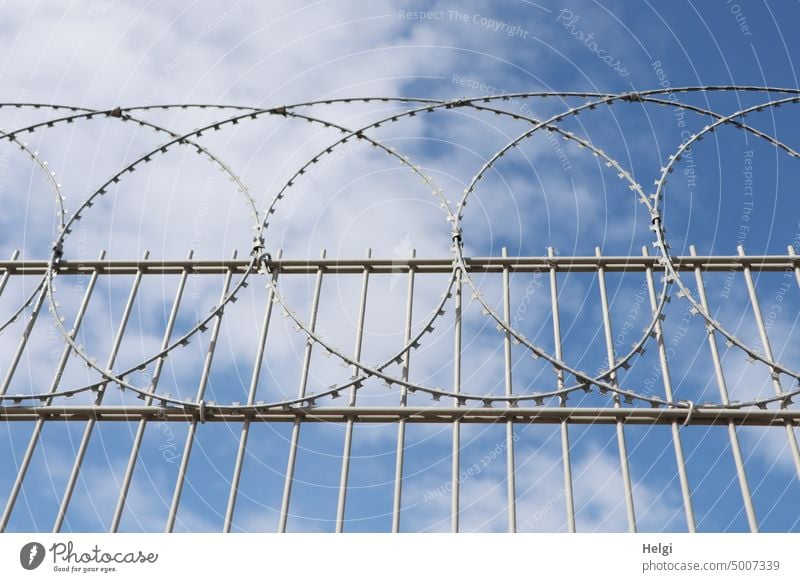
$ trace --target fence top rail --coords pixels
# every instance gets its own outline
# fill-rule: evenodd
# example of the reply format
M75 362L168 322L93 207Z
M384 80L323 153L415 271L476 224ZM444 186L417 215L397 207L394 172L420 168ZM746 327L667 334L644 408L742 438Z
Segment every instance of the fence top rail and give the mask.
M565 272L592 272L601 267L606 271L641 272L648 268L658 271L664 271L663 259L656 256L561 256L471 257L464 260L469 272L502 272L505 267L512 272L547 272L552 267ZM245 272L252 263L247 259L110 260L62 260L55 269L58 274L87 274L95 272L110 275L134 274L138 272L151 275L179 274L185 272L193 274L218 274L230 272ZM365 268L376 274L402 273L412 270L421 273L446 273L453 270L453 258L372 258L279 259L269 260L269 269L284 274L312 274L321 268L332 274L362 274ZM781 271L800 267L800 256L782 255L708 255L672 257L676 270L691 271L698 267L704 271L742 271L746 266L755 271ZM0 272L15 275L41 275L47 272L48 260L0 260Z

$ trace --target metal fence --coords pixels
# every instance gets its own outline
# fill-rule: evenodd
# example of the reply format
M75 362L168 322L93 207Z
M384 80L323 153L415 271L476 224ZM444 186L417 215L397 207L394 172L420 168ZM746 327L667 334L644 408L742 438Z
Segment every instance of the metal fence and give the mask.
M734 125L796 157L795 150L741 121L748 112L800 100L795 90L774 90L784 96L725 117L675 101L675 93L726 90L720 87L677 90L621 94L555 94L551 96L589 98L590 102L539 122L486 163L454 207L423 170L365 132L416 112L463 108L521 117L486 104L508 96L453 101L397 100L409 110L352 132L301 112L294 106L260 110L242 108L235 116L181 136L138 118L136 108L97 111L66 108L68 114L3 134L4 139L19 146L45 174L58 195L57 236L47 258L0 260L0 294L23 278L28 283L20 305L10 310L0 332L18 334L14 351L8 355L0 388L0 416L9 439L26 441L9 454L2 473L10 477L0 528L7 531L15 513L27 509L18 503L44 432L58 422L80 425L80 438L58 454L69 466L51 529L61 531L99 426L123 422L132 436L126 451L105 449L110 465L124 463L108 530L119 531L147 434L154 426L181 426L174 482L158 494L163 501L165 531L175 529L197 441L208 427L221 423L238 436L224 506L217 507L225 533L236 528L236 508L247 464L259 461L247 448L253 424L289 425L280 493L270 507L278 531L286 531L292 518L301 434L311 423L342 426L333 531L347 531L353 455L358 425L389 425L395 429L391 497L370 510L390 517L390 531L402 530L407 478L407 427L418 424L444 425L451 434L448 459L450 477L438 487L450 497L449 528L457 533L463 511L461 486L471 466L463 461L463 427L475 424L500 427L505 435L490 457L504 459L504 473L493 477L504 490L503 510L508 531L524 531L517 508L522 426L557 424L563 484L556 497L564 512L563 531L580 530L575 501L571 433L579 426L612 426L622 487L618 492L629 531L637 531L636 479L631 473L627 431L640 426L668 432L672 460L658 455L659 480L677 481L685 530L698 530L693 501L699 489L729 487L727 483L692 482L681 435L695 426L724 432L744 514L750 531L758 531L759 523L738 427L755 426L784 434L786 454L800 476L800 454L796 433L800 412L792 403L800 374L773 350L769 333L776 318L794 322L793 307L765 315L756 285L771 278L781 286L781 302L800 287L800 261L790 245L786 255L752 256L740 246L736 256L671 255L661 213L667 175L696 140L723 124ZM366 140L417 173L442 202L452 242L452 256L439 258L361 258L289 259L269 247L266 233L271 216L295 180L326 153L313 158L290 179L263 214L230 168L194 140L206 132L259 115L291 116L336 127L346 136L326 151L349 140ZM478 182L501 156L538 129L546 129L589 150L628 183L650 218L655 254L618 256L558 256L552 248L546 256L466 256L461 214ZM254 213L256 234L245 258L161 260L119 260L101 255L95 260L72 260L64 251L83 214L126 174L171 147L189 146L233 178ZM169 141L125 167L85 199L73 215L64 210L59 185L37 153L19 139L23 133L97 115L145 125L168 134ZM556 125L576 113L617 102L646 103L683 108L712 118L712 122L686 140L665 166L651 196L616 160L586 140ZM236 354L236 366L250 370L248 378L225 376L219 398L208 394L222 332L235 301L260 296L257 334L248 339L254 353ZM139 308L139 288L150 279L175 288L158 347L124 366L117 360L126 340L142 344L144 331L130 330L131 315ZM397 345L373 364L364 357L365 331L379 281L388 279L405 290ZM353 350L341 349L318 325L330 281L359 279L356 306L343 310L356 331ZM561 286L567 278L585 285L580 317L600 323L578 363L565 355ZM464 365L474 365L475 335L467 311L497 330L498 348L489 359L501 363L494 387L464 386ZM723 287L747 293L741 312L747 311L757 333L755 343L724 323L703 279L718 273L729 275ZM108 285L107 302L120 310L104 362L83 341L81 327L109 305L95 307L97 287ZM36 326L50 326L59 355L45 366L53 373L49 388L32 381L20 368L46 364L25 359ZM190 279L221 282L218 302L188 324L180 318ZM268 338L279 316L303 339L296 361L269 362ZM765 376L771 391L741 390L742 399L729 386L741 372L728 354L744 355ZM178 394L168 393L161 383L172 358L184 353L200 378L189 387L180 379L170 382ZM667 325L684 317L702 331L702 347L674 346ZM434 381L413 378L414 356L432 344L440 365ZM283 285L300 278L310 292L307 313L300 313ZM514 313L536 301L543 324L534 330ZM273 371L296 367L297 389L275 386ZM520 296L512 278L535 275L540 294ZM345 375L314 370L319 353L341 363ZM83 294L70 308L61 307L55 283ZM86 383L65 382L66 371L77 362L86 368ZM710 364L711 376L701 379L685 373L698 359ZM420 307L419 289L429 278L442 287ZM623 322L614 303L636 300ZM714 385L717 396L702 402L703 383ZM683 354L681 378L675 381L676 353ZM114 281L130 281L124 293ZM52 110L52 106L11 105Z
M711 425L727 431L744 509L752 530L758 526L736 426L762 426L786 433L793 462L798 463L795 431L800 411L789 403L798 390L783 391L777 366L772 368L775 394L747 402L730 400L718 342L726 337L707 321L707 357L713 360L719 403L701 403L675 398L661 317L645 329L645 343L657 356L661 372L658 391L638 391L625 387L626 368L614 347L615 327L609 306L606 273L640 277L647 287L647 304L653 315L659 315L655 280L663 277L665 269L656 257L590 257L500 257L470 258L465 261L470 274L499 278L503 289L500 313L490 313L502 324L503 392L469 393L461 391L463 281L458 270L446 295L452 304L452 387L436 388L410 382L411 349L392 354L398 376L382 365L371 368L359 360L364 333L357 334L353 355L332 353L354 369L350 381L311 392L307 390L313 349L329 351L323 340L313 340L323 280L339 277L360 277L362 289L356 314L357 328L363 332L370 281L402 274L407 291L405 310L405 343L411 346L415 283L428 276L453 274L451 259L271 260L264 266L268 272L253 277L264 282L291 277L313 278L314 291L307 321L298 320L312 339L304 345L298 395L278 402L257 401L266 340L277 299L270 289L259 337L246 401L223 404L206 400L205 392L225 311L214 311L205 326L209 335L195 399L182 401L157 390L168 348L187 340L172 335L188 277L223 276L222 296L230 290L232 280L252 267L249 260L201 261L62 261L57 268L59 278L89 276L89 281L68 333L74 335L89 312L97 279L128 275L134 278L105 369L111 371L143 278L178 275L179 279L160 351L152 357L149 386L127 386L104 379L81 387L64 387L58 383L69 359L80 357L68 342L62 351L49 391L16 394L7 392L44 300L40 290L4 379L1 418L12 432L31 433L23 456L5 472L15 474L2 519L3 528L8 524L41 435L47 424L62 422L80 423L84 428L52 529L61 528L97 423L128 422L133 438L110 529L118 529L148 423L182 423L188 426L174 485L166 518L166 531L174 527L196 434L210 423L223 423L240 433L224 520L224 531L231 530L251 423L290 423L292 427L279 512L279 529L284 532L288 521L300 432L308 423L339 423L344 425L335 529L344 530L353 427L359 423L390 423L397 428L395 469L391 510L393 531L400 530L404 476L405 430L408 423L444 423L452 427L450 498L452 531L459 529L460 429L464 423L503 424L508 531L517 530L515 474L515 426L544 423L559 425L567 530L576 530L570 455L571 425L615 426L628 527L635 532L637 523L625 435L626 426L668 427L674 448L672 469L679 480L687 529L696 530L692 502L693 487L687 475L681 439L683 427ZM520 301L510 294L509 277L523 273L547 276L554 352L540 354L554 365L549 391L516 390L513 380L512 345L532 342L511 325L512 307ZM604 349L614 371L595 381L563 362L559 301L559 278L570 274L592 278L596 284L595 308L602 313ZM703 281L704 273L736 273L737 282L746 285L762 348L752 356L772 362L773 356L753 277L782 276L789 271L800 285L800 263L795 256L742 256L686 256L674 258L677 271L695 278L701 306L709 308ZM363 367L387 384L394 405L364 405L357 400L366 377ZM3 285L15 277L41 277L47 270L46 262L2 261ZM607 405L590 405L578 398L591 390L609 394ZM110 405L102 402L106 393L126 389L135 396ZM142 366L114 372L123 379ZM92 395L82 403L70 404L84 393Z

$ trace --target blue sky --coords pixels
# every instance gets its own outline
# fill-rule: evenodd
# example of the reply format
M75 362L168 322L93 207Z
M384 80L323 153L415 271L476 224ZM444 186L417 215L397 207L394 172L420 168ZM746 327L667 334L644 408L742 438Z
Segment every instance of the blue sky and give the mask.
M338 97L399 96L452 99L528 91L619 92L704 85L799 87L793 59L800 54L790 25L800 16L798 3L541 1L473 2L195 2L180 6L101 0L86 4L12 3L0 4L0 92L3 102L41 102L101 109L168 103L201 103L265 107ZM462 221L466 255L543 255L551 245L562 255L637 254L652 241L647 212L617 173L574 143L538 133L499 161L474 191ZM373 147L353 141L297 181L271 223L266 245L290 257L327 256L404 258L413 247L421 257L449 257L450 236L445 215L419 177ZM249 254L252 221L242 195L207 157L176 147L124 179L94 206L64 249L68 259L94 259L102 249L115 259L183 257L215 258ZM760 137L723 126L676 165L665 193L664 218L674 254L734 254L739 243L751 254L781 254L798 241L797 161ZM458 108L404 119L370 133L420 165L454 205L487 158L529 128L529 122ZM618 103L563 120L561 126L609 154L650 193L661 168L686 136L709 124L709 117L652 104ZM164 134L101 117L24 136L59 182L70 210L124 165L167 140ZM200 139L246 186L261 211L300 165L340 137L318 125L273 116L225 128ZM25 153L0 142L0 254L44 258L57 229L50 187ZM622 531L627 527L614 427L570 427L578 531ZM722 427L681 428L699 531L747 531L727 434ZM566 530L558 426L517 426L517 519L521 532ZM669 426L626 429L639 528L644 531L686 530ZM220 531L241 426L210 423L199 429L175 530ZM739 434L762 531L798 531L800 487L783 430L741 429ZM402 530L448 531L450 496L434 494L450 480L450 427L414 425L408 429ZM343 440L342 426L310 425L302 428L289 531L333 531ZM387 531L390 527L396 427L356 425L347 512L347 531ZM95 431L64 530L97 531L109 525L136 426L102 423ZM121 530L162 531L187 430L182 424L151 423L145 435ZM255 424L251 431L234 522L235 531L275 531L291 426ZM50 530L84 428L82 423L47 423L8 531ZM266 297L263 281L256 281L225 316L206 398L222 402L245 401ZM605 356L596 277L561 274L559 278L564 358L582 370L599 370ZM677 398L719 401L701 319L685 317L687 302L676 299L666 308L665 336L682 350L670 364ZM474 301L465 307L463 391L503 392L502 336ZM395 275L371 279L363 357L378 362L402 345L406 277ZM178 277L145 278L119 358L121 368L159 349ZM275 308L257 400L291 397L297 390L305 340ZM462 484L462 531L505 530L505 455ZM781 305L768 325L776 358L790 368L797 361L796 316L800 295L796 282L780 273L756 278L763 309ZM88 353L106 360L133 277L100 278L80 338ZM325 277L318 330L348 354L353 348L360 276ZM607 276L618 351L624 354L650 319L642 273ZM547 350L554 349L547 276L512 275L512 311L526 305L518 329ZM751 346L759 343L741 274L729 288L725 273L705 276L714 316ZM410 378L431 387L452 384L452 309L411 358ZM9 393L29 393L49 384L60 349L47 316L37 325ZM158 389L191 400L196 392L207 336L169 357ZM771 395L768 373L735 349L723 349L723 365L733 399ZM304 112L353 128L408 110L395 102L311 107ZM190 277L175 329L187 330L218 301L223 277ZM33 427L7 424L0 434L0 496L4 504ZM747 116L746 123L798 150L796 104ZM726 114L775 98L762 92L676 94L683 103ZM513 347L515 392L551 390L556 380L550 367ZM462 468L473 466L505 439L504 427L474 425L462 428ZM139 116L180 133L232 115L231 111L151 111ZM501 101L498 106L516 114L543 119L586 101L584 97ZM621 378L624 385L663 391L653 347ZM418 276L413 324L421 325L446 284L446 276ZM314 348L309 391L345 381L350 373ZM313 277L286 276L279 283L289 305L305 318L313 291ZM57 111L0 107L0 127L8 131L61 114ZM39 281L13 279L0 298L2 322ZM73 319L86 281L58 281L62 313ZM0 334L0 373L4 376L23 323L19 321ZM368 383L358 402L396 405L398 394ZM500 278L475 276L475 284L495 308L501 308ZM95 377L77 361L68 364L62 383L79 385ZM572 405L608 404L608 399L592 393ZM426 406L430 401L417 394L408 403ZM113 391L107 402L131 401ZM146 385L152 366L135 379Z

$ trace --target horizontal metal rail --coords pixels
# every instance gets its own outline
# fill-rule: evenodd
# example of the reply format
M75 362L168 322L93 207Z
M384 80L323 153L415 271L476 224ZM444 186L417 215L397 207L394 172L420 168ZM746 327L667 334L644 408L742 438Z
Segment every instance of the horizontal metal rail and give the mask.
M512 272L548 272L552 267L565 272L593 272L601 267L608 272L642 272L649 267L655 271L664 271L663 265L658 257L632 256L574 256L542 257L474 257L464 260L470 272L483 272L502 273L505 267ZM97 271L103 274L135 274L140 271L146 274L211 274L244 273L250 265L250 260L230 259L226 260L94 260L79 261L63 260L58 264L57 274L90 274ZM450 273L453 263L451 258L405 258L335 259L274 259L268 263L271 270L287 274L315 274L320 267L330 274L362 274L365 268L376 274L406 272L413 270L418 273ZM745 266L754 271L781 271L800 267L800 256L780 255L755 255L751 256L681 256L672 258L677 270L692 271L696 268L706 271L742 271ZM0 260L0 273L18 275L43 275L47 269L47 260Z
M731 423L749 426L783 426L788 422L800 425L800 409L777 409L771 410L697 408L693 410L677 409L582 407L530 407L508 408L460 407L345 407L297 408L260 412L222 411L214 412L206 411L203 421L208 422L292 422L296 420L323 422L367 422L372 423L395 422L401 419L407 422L435 422L450 423L455 421L479 423L508 422L553 424L566 420L572 423L595 424L613 424L620 420L629 424L655 425L689 421L689 425L727 425ZM144 419L157 419L162 422L187 422L198 419L196 413L178 408L151 406L15 406L0 408L0 421L34 421L41 418L49 420L82 421L92 418L105 421L132 421Z

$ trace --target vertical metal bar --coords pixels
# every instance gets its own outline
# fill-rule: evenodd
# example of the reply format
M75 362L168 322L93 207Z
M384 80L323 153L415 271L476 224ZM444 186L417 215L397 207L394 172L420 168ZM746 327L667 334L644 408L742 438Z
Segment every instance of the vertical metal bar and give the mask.
M132 446L125 474L122 483L116 507L113 515L110 532L114 534L118 531L125 505L130 486L137 462L147 423L147 418L142 418L139 422ZM181 275L172 307L162 341L161 350L165 349L169 346L170 340L179 309L189 272L185 269ZM166 358L162 357L156 361L148 392L149 396L145 400L146 405L150 405L152 401L152 394L155 394ZM190 251L189 257L190 261L194 252Z
M513 419L509 418L506 423L506 438L507 492L508 530L511 534L516 532L516 502L514 440L514 428ZM512 367L511 336L507 331L504 336L504 372L505 396L511 396L513 391L512 378ZM508 265L503 266L503 304L504 322L510 326L510 274ZM507 259L508 253L507 247L502 247L502 257Z
M453 420L451 479L452 490L451 499L451 533L458 533L459 527L460 470L460 420ZM454 329L453 381L453 390L457 395L460 391L461 382L462 304L462 274L459 269L456 275L454 301L454 312L455 316ZM456 399L456 406L460 406L460 402Z
M758 532L758 526L739 442L734 423L730 421L728 425L729 439L743 499L743 504L751 532ZM718 350L714 328L708 322L706 325L708 342L714 366L716 379L722 403L726 405L729 404L729 397L726 383ZM706 312L710 313L700 266L695 266L695 278L702 307ZM696 256L696 250L694 245L690 245L690 256Z
M353 418L349 417L346 422L339 490L335 531L340 534L343 530L347 487L349 472L353 430ZM361 356L366 309L369 275L369 267L364 267L363 275L354 352L354 360L360 360ZM349 402L349 406L356 406L357 391L355 385L351 390ZM359 369L354 365L351 370L354 376L359 373ZM372 258L371 248L366 251L366 259Z
M165 528L165 534L173 531L189 461L193 446L198 420L194 417L189 425L172 499ZM218 312L215 316L196 396L196 403L202 401L210 374L210 370L217 343L222 320L222 312ZM229 270L225 276L219 302L222 302L228 293L233 274L233 270ZM234 251L232 258L236 258L238 252Z
M678 475L681 489L684 509L688 530L691 534L696 532L696 524L691 497L691 490L689 485L678 422L674 420L671 424L672 438L676 459ZM656 342L658 349L662 378L666 399L673 402L673 392L671 382L671 377L668 364L668 357L664 339L663 329L659 318L655 325ZM652 313L655 314L657 307L657 300L652 267L648 265L646 269L646 280L648 287L648 292ZM642 250L644 256L649 256L648 248L644 246Z
M619 418L616 423L616 430L627 513L629 533L636 533L636 520L633 499L633 495L623 423ZM605 271L603 265L598 262L598 280L600 292L608 364L612 368L615 364L615 357L611 319L605 280ZM611 373L609 380L614 387L618 386L616 373ZM620 408L621 405L619 395L614 393L614 408ZM595 254L597 258L601 256L600 247L595 247Z
M793 269L798 286L800 288L800 265L795 264ZM787 249L790 256L794 258L796 257L795 249L795 245L788 245Z
M44 302L47 295L47 286L42 283L42 287L32 309L31 314L21 336L20 340L10 363L2 384L0 387L0 395L5 395L8 389L28 341L34 326L37 320Z
M568 532L576 533L576 525L571 467L570 448L568 425L567 420L562 420L560 427L562 451L562 461L564 476L564 487ZM553 324L554 343L555 347L554 354L558 360L563 360L558 293L557 276L555 266L551 266L549 270L550 282L551 304ZM556 368L557 387L562 390L565 386L563 370ZM555 255L552 247L548 247L548 257L552 259ZM561 406L565 406L566 402L561 398Z
M764 353L770 361L774 361L774 357L768 335L767 329L763 319L757 294L749 265L744 262L743 267L744 275L747 286L749 298L759 332L760 339ZM800 477L800 449L794 433L793 424L788 420L785 425L789 447L792 453L792 456L798 477ZM775 370L770 370L773 388L777 396L783 395L783 391L778 374ZM744 247L741 245L737 245L737 252L740 257L745 257ZM782 401L781 404L782 409L786 407L786 403Z
M69 506L85 455L97 420L93 417L87 421L65 489L53 527L53 532L56 533L60 531ZM143 272L139 269L136 274L123 312L115 339L112 346L106 366L107 371L113 368L138 291L142 278ZM94 403L97 407L102 403L107 387L107 383L100 386ZM144 261L150 256L147 250L142 257Z
M394 486L392 520L392 533L399 533L402 490L402 485L405 445L405 431L406 419L401 417L398 421L398 427ZM404 345L407 345L411 337L413 306L414 280L415 274L414 267L409 264L409 272L407 290L404 336ZM404 353L401 374L401 379L407 381L409 377L410 349ZM400 406L404 408L407 404L407 387L402 385ZM411 253L412 260L416 255L416 250L412 248Z
M36 422L7 500L0 522L0 533L5 531L34 453L45 422L44 418L40 417ZM78 332L98 278L98 273L96 269L92 274L88 283L78 310L75 317L71 331L73 338ZM49 389L49 393L56 392L65 368L72 351L72 346L66 342ZM103 259L106 251L100 251L99 260ZM48 398L45 405L50 405L53 398ZM5 284L4 280L0 285L0 294Z
M229 533L232 527L234 513L248 437L249 437L250 419L248 418L243 421L240 437L226 510L223 528L223 533ZM255 401L271 317L275 293L271 287L267 297L264 318L260 334L248 395L247 405L252 405ZM272 275L273 284L277 283L278 273L277 269ZM278 251L277 259L282 256L282 251Z
M300 418L296 418L293 423L283 494L280 512L278 531L283 534L286 530L291 494L300 432L301 422ZM324 267L319 266L317 272L309 322L310 331L315 331ZM298 398L304 398L308 379L313 343L309 338L306 344L302 369L298 392ZM326 257L326 252L323 248L321 255L322 260Z

